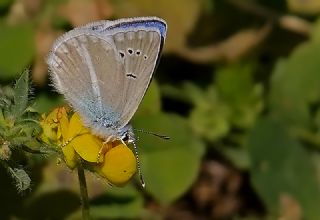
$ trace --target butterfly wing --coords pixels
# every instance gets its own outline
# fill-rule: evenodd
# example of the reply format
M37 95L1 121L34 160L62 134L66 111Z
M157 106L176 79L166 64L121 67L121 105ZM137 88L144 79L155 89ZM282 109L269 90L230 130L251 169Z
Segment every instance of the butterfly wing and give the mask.
M81 116L87 126L91 127L96 134L106 137L114 135L117 127L121 126L120 119L119 108L121 108L119 101L119 91L123 90L122 76L124 69L112 39L107 38L95 33L85 30L76 29L67 33L57 40L47 60L50 70L50 74L56 89L65 96L66 99Z
M123 106L121 110L121 121L123 122L123 126L128 123L137 109L147 89L152 77L160 51L160 36L157 32L140 30L141 31L120 33L113 35L113 39L123 63L124 69L124 77L123 81L124 85L122 96Z
M124 67L124 72L122 81L124 86L120 99L121 99L120 109L121 127L125 126L130 120L136 111L149 85L158 62L166 34L166 23L161 19L154 17L144 17L140 18L136 18L122 19L114 21L102 22L97 22L89 24L84 27L102 34L108 38L111 37L115 45L119 56ZM104 100L108 103L108 97Z
M82 117L86 125L92 128L95 133L106 138L112 135L117 135L118 130L124 127L132 117L143 97L150 82L160 54L165 36L166 27L165 23L161 19L151 18L137 18L133 19L121 19L117 21L106 21L96 22L73 30L67 33L57 40L47 60L51 73L54 84L58 91L63 94L73 107Z

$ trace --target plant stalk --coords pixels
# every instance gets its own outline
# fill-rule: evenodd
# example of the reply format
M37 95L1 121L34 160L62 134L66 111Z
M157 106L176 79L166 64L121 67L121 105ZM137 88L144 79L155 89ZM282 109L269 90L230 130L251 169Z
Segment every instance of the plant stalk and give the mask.
M90 219L89 204L88 193L87 188L85 175L84 170L81 159L79 157L79 161L77 169L78 171L78 175L80 190L81 205L82 213L82 219L84 220L88 220Z

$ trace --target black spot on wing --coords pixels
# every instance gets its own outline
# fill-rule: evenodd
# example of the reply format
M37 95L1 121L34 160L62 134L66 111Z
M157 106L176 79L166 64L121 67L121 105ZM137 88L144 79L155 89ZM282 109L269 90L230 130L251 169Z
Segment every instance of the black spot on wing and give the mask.
M138 77L132 73L127 73L126 76L130 78L136 79Z

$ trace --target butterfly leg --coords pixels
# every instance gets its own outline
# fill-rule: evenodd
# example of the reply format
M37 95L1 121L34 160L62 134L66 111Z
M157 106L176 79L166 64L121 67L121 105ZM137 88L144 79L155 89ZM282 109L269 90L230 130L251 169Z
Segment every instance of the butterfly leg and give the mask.
M143 188L145 188L145 183L142 173L140 164L139 155L138 149L136 145L136 140L133 136L128 133L126 134L127 136L127 143L126 145L125 141L121 138L120 139L120 140L122 143L123 144L127 146L128 145L127 144L133 144L132 145L133 147L136 160L138 173L139 175L140 182Z
M97 161L98 163L103 161L101 161L101 156L106 154L106 152L110 150L112 147L112 142L116 139L112 136L108 137L103 143L102 146L99 151L97 157Z

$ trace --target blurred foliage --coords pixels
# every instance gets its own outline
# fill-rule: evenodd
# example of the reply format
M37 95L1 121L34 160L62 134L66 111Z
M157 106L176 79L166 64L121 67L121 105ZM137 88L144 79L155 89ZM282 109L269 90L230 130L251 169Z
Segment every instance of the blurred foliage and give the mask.
M319 182L317 182L316 171L312 162L308 151L300 144L289 136L282 125L269 119L263 119L258 122L250 135L248 146L251 160L250 170L252 175L252 182L270 209L272 215L276 218L280 213L280 208L285 208L286 197L295 202L301 208L300 218L311 219L317 219L320 215L320 211L317 204L320 204L320 195ZM265 184L272 183L272 185Z
M13 26L3 25L5 24L0 24L1 33L0 40L0 58L1 56L0 65L0 73L2 79L14 78L21 72L21 68L26 66L31 62L34 55L34 49L35 51L33 36L34 36L33 29L29 23L29 25L21 24Z
M154 79L132 122L136 132L142 171L147 187L143 191L137 181L123 188L109 187L101 178L87 174L92 219L265 219L316 220L320 218L318 206L320 197L320 86L320 61L320 36L319 1L279 0L189 0L185 1L115 0L1 0L0 5L0 116L0 207L1 219L80 219L77 181L74 175L49 157L43 156L44 150L34 137L41 131L38 122L40 113L48 113L51 109L64 104L63 98L54 92L47 77L47 67L44 61L53 42L58 36L74 27L99 19L112 19L131 16L160 16L168 22L168 34L163 55ZM171 136L169 142L138 131L140 129ZM24 69L30 67L31 72L25 71L12 87L11 81L16 80ZM33 90L29 91L29 78L33 80Z
M14 180L18 192L22 192L30 188L31 180L29 176L19 163L24 160L33 160L27 153L41 153L39 150L41 144L34 138L40 133L41 129L38 123L38 116L29 106L29 71L24 71L24 72L15 84L14 88L8 87L1 87L0 90L1 95L0 102L0 162L11 176Z

